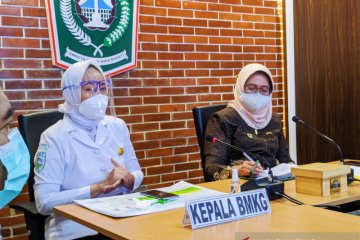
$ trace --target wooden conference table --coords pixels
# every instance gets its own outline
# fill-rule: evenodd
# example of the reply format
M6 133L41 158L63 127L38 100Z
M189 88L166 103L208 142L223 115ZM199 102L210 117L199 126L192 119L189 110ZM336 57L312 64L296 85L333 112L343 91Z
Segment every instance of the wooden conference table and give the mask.
M297 193L295 190L295 181L289 181L285 183L285 193L308 205L297 205L285 199L279 199L271 202L272 213L213 226L192 230L190 226L182 227L182 219L184 212L184 208L180 208L163 212L133 217L116 219L92 211L75 204L64 205L55 207L55 212L60 215L78 222L103 234L114 239L203 239L207 240L216 239L244 239L241 232L248 236L252 232L290 233L299 232L333 233L338 232L355 232L360 237L360 218L357 216L328 210L312 206L310 205L319 204L336 205L358 201L360 200L360 182L355 182L349 185L347 192L334 194L330 196L324 197L313 196ZM219 181L200 184L201 186L228 193L230 180Z

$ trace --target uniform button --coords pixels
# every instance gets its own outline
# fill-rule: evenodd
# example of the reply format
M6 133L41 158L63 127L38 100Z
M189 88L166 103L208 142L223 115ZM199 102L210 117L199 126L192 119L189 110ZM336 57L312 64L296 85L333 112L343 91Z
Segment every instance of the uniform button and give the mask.
M92 152L96 155L97 155L101 152L99 150L95 150Z

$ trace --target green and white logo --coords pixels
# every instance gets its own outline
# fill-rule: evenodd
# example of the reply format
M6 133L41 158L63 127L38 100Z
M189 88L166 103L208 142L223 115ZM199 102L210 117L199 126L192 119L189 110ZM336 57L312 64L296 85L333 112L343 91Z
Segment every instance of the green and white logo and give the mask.
M39 146L37 151L35 155L34 162L34 168L35 172L40 173L43 168L44 168L46 163L47 151L49 147L50 146L46 143L41 143Z
M90 58L95 58L102 67L106 75L112 76L116 74L136 67L137 41L138 11L138 0L46 0L47 6L46 6L48 17L49 32L51 41L53 61L54 65L64 68L68 67L74 63L79 61L83 61Z

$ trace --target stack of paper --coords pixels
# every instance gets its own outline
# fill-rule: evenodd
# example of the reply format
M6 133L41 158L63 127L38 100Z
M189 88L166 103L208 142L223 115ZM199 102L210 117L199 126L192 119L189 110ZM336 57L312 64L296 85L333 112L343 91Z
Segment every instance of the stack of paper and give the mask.
M356 166L350 166L352 170L353 168L354 172L354 178L360 180L360 167Z
M225 193L209 189L196 185L191 184L184 181L181 181L176 184L165 188L159 188L159 190L179 195L179 197L174 200L164 202L153 198L141 195L138 193L108 197L79 200L74 201L82 206L94 211L113 217L126 217L146 214L158 212L177 208L184 207L186 202L192 200L208 197L224 195Z
M280 180L283 180L288 179L293 177L291 173L291 167L295 166L297 165L293 164L282 163L272 168L271 169L273 173L273 176ZM258 175L257 174L256 178L267 178L268 176L268 169L266 169Z

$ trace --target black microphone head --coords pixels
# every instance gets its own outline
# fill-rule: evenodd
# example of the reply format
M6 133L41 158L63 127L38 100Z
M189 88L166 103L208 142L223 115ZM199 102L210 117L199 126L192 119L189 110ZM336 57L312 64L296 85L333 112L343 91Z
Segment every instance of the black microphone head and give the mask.
M296 116L293 116L292 119L295 123L299 123L305 125L306 125L305 122Z
M298 123L300 119L296 116L293 116L292 119L293 122Z
M215 143L213 142L216 142L216 138L210 135L207 135L206 138L207 141Z

